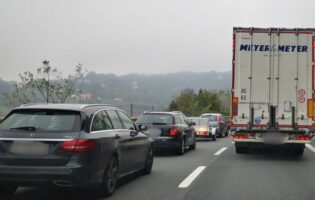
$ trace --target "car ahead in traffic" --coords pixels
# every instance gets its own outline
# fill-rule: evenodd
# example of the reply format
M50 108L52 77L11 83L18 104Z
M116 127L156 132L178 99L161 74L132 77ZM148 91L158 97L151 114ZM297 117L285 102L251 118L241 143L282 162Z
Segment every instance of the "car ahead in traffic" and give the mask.
M200 116L202 118L208 118L210 121L210 126L216 129L216 136L221 138L228 135L228 130L227 123L223 115L218 113L205 113Z
M196 148L196 139L192 125L195 123L190 122L185 115L181 112L175 111L177 112L147 112L141 115L136 123L140 130L146 130L146 132L154 141L154 145L156 150L168 148L168 150L172 148L176 150L179 155L184 154L186 146L193 150Z
M15 108L8 114L0 125L0 188L7 192L14 192L18 186L48 186L71 187L86 187L91 189L100 196L109 196L114 192L118 178L136 171L141 171L145 174L150 174L153 162L153 141L146 135L139 131L126 113L121 109L108 105L55 104L29 104Z
M214 142L216 139L216 132L217 132L215 127L211 127L210 121L209 118L205 118L189 117L188 119L192 122L196 123L193 125L194 131L197 138L212 138Z

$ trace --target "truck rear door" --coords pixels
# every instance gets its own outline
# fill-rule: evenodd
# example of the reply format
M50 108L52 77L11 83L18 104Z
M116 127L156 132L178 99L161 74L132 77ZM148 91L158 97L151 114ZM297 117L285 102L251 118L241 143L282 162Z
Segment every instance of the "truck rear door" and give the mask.
M300 128L311 127L313 119L313 100L314 80L314 68L313 64L314 58L314 30L284 29L260 29L234 28L234 35L233 72L232 105L232 110L233 124L237 126L247 126L250 121L255 126L267 127L269 120L269 106L274 106L276 109L276 121L280 127L286 128L290 128L292 124L292 117Z

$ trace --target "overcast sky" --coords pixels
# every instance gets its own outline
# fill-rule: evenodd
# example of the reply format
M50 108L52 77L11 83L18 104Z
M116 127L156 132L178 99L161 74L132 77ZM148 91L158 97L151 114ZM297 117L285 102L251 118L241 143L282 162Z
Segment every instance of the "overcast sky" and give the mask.
M114 73L119 75L131 73L151 74L184 71L228 71L231 67L232 31L234 26L310 28L315 27L315 0L222 0L218 1L210 0L0 0L0 78L7 80L17 80L18 73L28 70L32 71L41 66L44 59L49 60L52 66L56 67L65 74L72 73L77 63L82 63L85 69L101 73Z

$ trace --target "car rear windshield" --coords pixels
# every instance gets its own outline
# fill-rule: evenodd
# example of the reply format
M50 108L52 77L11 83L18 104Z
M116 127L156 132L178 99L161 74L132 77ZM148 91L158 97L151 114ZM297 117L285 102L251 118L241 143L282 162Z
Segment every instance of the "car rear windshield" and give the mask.
M200 117L205 118L207 118L211 121L217 121L217 116L211 115L205 115Z
M138 119L137 123L144 124L148 124L165 125L169 125L173 124L173 116L169 114L144 114Z
M17 110L10 114L0 125L0 130L29 130L37 132L71 132L80 131L80 127L81 122L80 117L80 113L73 111L49 110L28 110Z
M209 124L209 119L205 118L195 118L190 120L193 122L195 122L195 125L198 126L208 126Z

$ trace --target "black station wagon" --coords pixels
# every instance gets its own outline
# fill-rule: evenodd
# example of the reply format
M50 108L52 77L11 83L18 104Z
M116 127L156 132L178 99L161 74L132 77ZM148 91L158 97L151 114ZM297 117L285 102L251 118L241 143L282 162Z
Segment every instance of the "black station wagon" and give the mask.
M44 186L75 187L86 187L91 188L101 196L110 196L114 191L118 178L136 171L141 171L145 174L150 174L153 162L153 141L146 135L139 131L127 114L121 109L108 105L54 104L27 104L13 109L4 119L0 125L0 189L13 193L20 186Z

